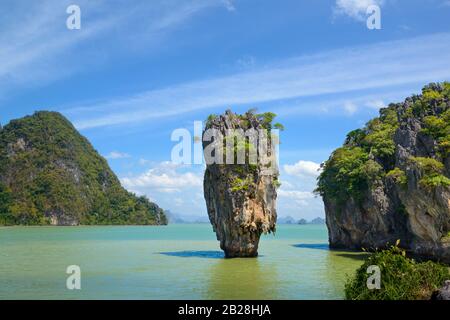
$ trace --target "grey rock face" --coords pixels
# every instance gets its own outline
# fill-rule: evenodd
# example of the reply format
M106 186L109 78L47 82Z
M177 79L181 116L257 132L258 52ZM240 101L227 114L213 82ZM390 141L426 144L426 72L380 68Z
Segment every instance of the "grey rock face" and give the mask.
M225 256L229 258L236 257L254 257L258 255L258 245L261 234L274 232L277 218L276 207L276 184L278 176L278 171L274 162L274 170L267 170L262 164L250 165L247 160L245 164L222 164L212 163L207 165L204 177L204 192L209 218L220 244L221 249L225 251ZM262 129L262 124L252 113L241 117L228 110L225 114L209 121L205 129L215 129L226 138L230 138L230 132L226 129ZM203 137L203 147L206 151L212 141L205 141L205 131ZM274 155L270 153L271 161L275 161ZM258 150L258 161L261 156Z
M450 300L450 280L446 280L448 281L445 281L444 287L437 291L433 293L432 298L432 300Z
M399 126L394 135L395 153L391 159L392 163L391 168L396 167L400 169L405 173L407 181L405 185L401 185L388 176L373 182L369 189L364 192L362 201L358 202L351 198L342 206L325 194L323 198L326 214L326 221L329 233L330 246L336 248L359 249L363 248L370 249L382 248L395 243L399 238L402 246L414 256L436 260L446 263L450 263L450 240L448 236L450 228L450 188L445 186L438 186L431 189L423 187L420 183L423 173L418 166L410 161L411 157L423 157L436 159L445 165L444 176L450 177L450 158L448 154L443 157L437 151L437 141L423 133L424 116L439 115L450 108L450 102L447 98L440 102L432 101L428 107L427 114L420 116L410 116L405 114L417 97L409 98L403 103L389 106L395 108L399 122ZM382 164L384 160L374 159Z

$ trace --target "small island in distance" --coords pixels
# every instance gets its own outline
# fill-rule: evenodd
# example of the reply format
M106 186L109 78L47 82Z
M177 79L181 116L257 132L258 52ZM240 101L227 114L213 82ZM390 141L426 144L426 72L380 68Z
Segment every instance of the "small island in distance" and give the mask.
M325 219L324 219L320 217L315 218L309 221L307 219L303 218L297 220L294 218L290 216L285 216L287 217L282 217L278 218L278 224L286 224L290 225L295 224L304 225L309 224L316 225L320 225L325 224Z

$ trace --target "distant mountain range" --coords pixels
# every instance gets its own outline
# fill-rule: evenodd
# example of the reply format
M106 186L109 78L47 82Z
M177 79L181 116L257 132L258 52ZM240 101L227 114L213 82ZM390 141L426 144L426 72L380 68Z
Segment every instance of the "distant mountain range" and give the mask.
M290 216L286 216L288 217L279 217L277 220L277 224L325 224L325 219L318 217L310 221L308 221L305 219L303 219L297 220Z
M170 224L192 224L196 223L197 224L210 223L208 218L206 215L201 217L197 216L188 216L166 210L165 214ZM303 219L297 220L290 216L285 217L279 217L277 220L277 224L325 224L325 219L318 217L309 221Z
M180 215L182 214L172 212L168 210L165 210L165 214L168 219L169 224L188 224L199 223L201 224L206 223L210 223L208 216L198 216Z

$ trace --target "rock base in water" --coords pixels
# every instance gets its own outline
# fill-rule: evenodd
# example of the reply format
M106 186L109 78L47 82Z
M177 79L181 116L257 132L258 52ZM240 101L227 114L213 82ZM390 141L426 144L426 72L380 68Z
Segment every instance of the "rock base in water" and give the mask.
M209 218L221 247L227 258L240 257L256 257L258 253L258 246L261 234L275 232L276 216L276 189L278 185L278 172L270 141L269 157L273 163L262 165L260 160L262 156L258 150L257 155L257 164L229 164L207 163L204 179L204 192ZM236 139L233 145L237 155L240 146L244 146L247 153L253 146L233 134L229 129L238 129L247 130L251 129L262 130L271 129L271 121L274 115L268 119L267 114L265 120L263 115L256 115L250 112L241 116L228 111L223 115L209 119L203 134L203 146L206 158L209 144L213 143L213 139L205 141L208 129L214 129L226 139Z

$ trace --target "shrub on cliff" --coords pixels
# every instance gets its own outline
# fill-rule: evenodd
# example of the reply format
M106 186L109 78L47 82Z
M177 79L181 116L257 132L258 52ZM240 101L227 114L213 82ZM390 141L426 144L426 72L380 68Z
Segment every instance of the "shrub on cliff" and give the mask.
M433 292L441 287L446 280L450 279L450 272L448 266L429 261L423 263L419 263L405 256L405 252L397 246L392 246L390 249L373 253L368 257L362 266L358 269L353 277L349 279L345 285L345 298L351 300L411 300L430 299ZM367 272L368 267L373 265L378 266L381 272L381 288L369 290L367 286L367 279L371 274Z
M378 180L386 176L391 177L395 176L393 181L400 185L406 185L406 178L402 172L403 168L395 168L396 162L395 156L396 146L394 136L400 125L404 126L407 121L411 120L418 121L422 127L421 133L436 141L437 150L435 158L417 158L416 163L425 165L421 182L421 186L425 188L433 188L439 186L449 186L450 179L443 174L443 163L450 151L450 111L449 107L450 91L450 83L445 82L441 84L432 84L425 86L421 95L411 97L409 106L403 110L403 104L392 104L380 110L380 116L369 121L364 128L355 130L349 133L343 146L335 151L331 156L322 166L323 170L318 179L317 193L334 201L340 206L350 199L360 201L362 197L371 186L375 185ZM428 170L430 164L438 166L439 170Z
M445 169L444 165L440 162L432 158L422 157L411 157L410 161L416 164L424 175L420 181L421 186L427 188L431 188L439 186L443 186L446 187L450 186L450 179L443 175L444 169Z

